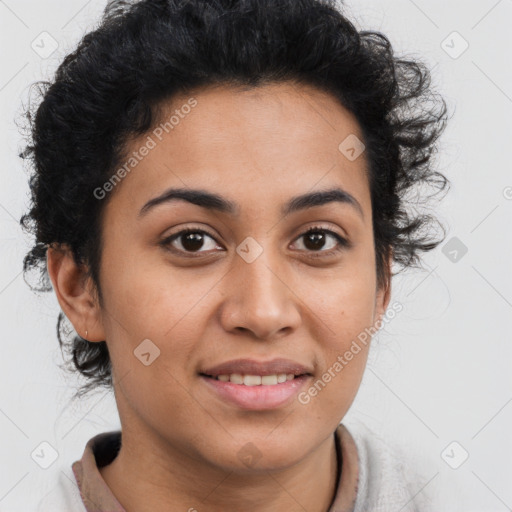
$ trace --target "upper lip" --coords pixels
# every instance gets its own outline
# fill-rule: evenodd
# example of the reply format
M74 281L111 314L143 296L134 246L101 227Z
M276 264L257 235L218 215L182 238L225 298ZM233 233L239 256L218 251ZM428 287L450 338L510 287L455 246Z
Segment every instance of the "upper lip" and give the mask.
M296 375L313 374L311 369L293 360L282 358L278 358L267 361L259 361L252 359L239 359L227 361L212 367L201 370L200 373L215 377L219 375L228 374L257 375L292 374Z

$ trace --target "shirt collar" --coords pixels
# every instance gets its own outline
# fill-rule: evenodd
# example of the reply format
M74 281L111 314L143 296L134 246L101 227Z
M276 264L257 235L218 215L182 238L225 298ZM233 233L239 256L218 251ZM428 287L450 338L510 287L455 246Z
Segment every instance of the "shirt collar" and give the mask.
M79 488L81 497L87 512L126 512L125 510L115 497L104 480L98 468L109 464L116 457L120 447L121 441L121 431L112 431L99 434L95 436L88 441L84 450L82 458L72 464L72 469Z
M79 488L81 497L87 512L126 512L107 485L98 469L111 463L117 455L121 444L121 431L118 430L99 434L90 439L87 443L81 459L72 463L72 469ZM341 466L340 474L334 499L328 512L353 512L357 494L359 474L359 465L357 447L351 434L344 425L340 423L335 432L336 447L338 456L338 462Z

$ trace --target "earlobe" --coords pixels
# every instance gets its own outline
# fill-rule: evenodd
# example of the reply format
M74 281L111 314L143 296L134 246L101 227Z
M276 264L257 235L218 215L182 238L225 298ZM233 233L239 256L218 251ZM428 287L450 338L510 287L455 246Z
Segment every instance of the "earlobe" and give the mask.
M391 279L389 278L386 283L385 287L381 291L379 298L379 318L381 318L385 313L388 307L390 301L391 295Z
M390 302L391 296L391 272L392 258L391 251L387 261L387 266L385 270L386 274L386 279L385 283L377 290L376 299L375 310L374 325L381 320L385 313L387 309Z
M64 313L80 336L89 341L101 341L105 340L104 332L101 320L99 304L94 295L91 278L87 276L84 267L77 264L70 249L64 246L49 246L47 252L47 265L48 273L61 308Z

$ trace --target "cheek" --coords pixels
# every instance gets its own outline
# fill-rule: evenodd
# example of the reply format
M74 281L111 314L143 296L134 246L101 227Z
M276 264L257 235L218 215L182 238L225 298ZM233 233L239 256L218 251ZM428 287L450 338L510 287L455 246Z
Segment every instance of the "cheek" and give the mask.
M105 261L110 263L105 269L102 281L107 312L124 328L126 334L138 337L160 339L170 332L180 323L185 320L189 313L198 307L201 302L218 280L218 276L213 272L200 278L192 270L174 269L163 258L150 260L143 253L128 255L115 264L113 258L109 260L107 251L105 251Z
M198 355L198 341L203 338L211 317L213 292L219 280L216 272L200 277L188 278L183 271L171 269L169 265L145 264L143 257L123 258L122 264L112 267L104 279L106 321L105 329L114 371L118 379L127 376L122 385L130 402L142 414L159 415L150 405L161 403L172 407L176 414L189 414L190 401L182 386L195 371ZM145 367L144 358L154 361Z
M374 313L376 296L376 284L374 274L367 274L365 266L360 266L361 270L355 266L347 267L337 273L333 272L315 286L302 291L307 307L320 321L315 323L323 325L328 334L327 339L329 345L343 345L350 338L354 338L366 328L372 325Z
M366 364L371 337L374 332L373 321L375 302L375 283L373 275L364 280L360 274L354 271L344 276L332 279L328 288L321 291L317 288L309 291L307 305L312 319L310 325L314 325L317 330L312 334L321 349L321 383L316 387L322 390L323 401L341 403L350 403L358 389Z
M123 392L123 398L117 403L120 408L126 403L141 416L164 425L171 409L175 417L187 417L197 414L186 390L186 377L192 370L194 351L204 329L200 319L205 316L201 300L215 282L194 282L193 286L173 276L171 272L154 265L145 265L140 258L126 259L116 268L112 267L104 277L105 329L115 377L120 382L119 386Z
M353 283L346 281L334 284L330 293L320 296L310 295L309 306L316 317L314 324L317 330L314 334L319 362L319 374L298 398L300 404L307 408L313 421L321 423L326 421L326 417L334 418L335 422L339 422L349 409L357 393L365 370L371 340L374 297L371 284L366 286L356 279Z

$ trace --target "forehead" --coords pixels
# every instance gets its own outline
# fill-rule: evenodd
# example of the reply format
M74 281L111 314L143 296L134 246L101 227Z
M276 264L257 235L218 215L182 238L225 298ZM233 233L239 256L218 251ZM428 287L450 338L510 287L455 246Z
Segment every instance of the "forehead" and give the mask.
M145 145L151 148L123 181L122 186L136 204L172 186L203 188L241 198L255 197L259 203L275 199L279 196L292 196L319 188L327 188L336 185L348 190L363 203L368 200L368 186L364 151L356 160L346 151L347 146L363 139L360 127L354 116L331 95L313 87L291 83L279 83L244 89L224 86L202 88L187 94L178 95L158 106L159 117L154 126L145 134L130 142L128 153L137 152Z

